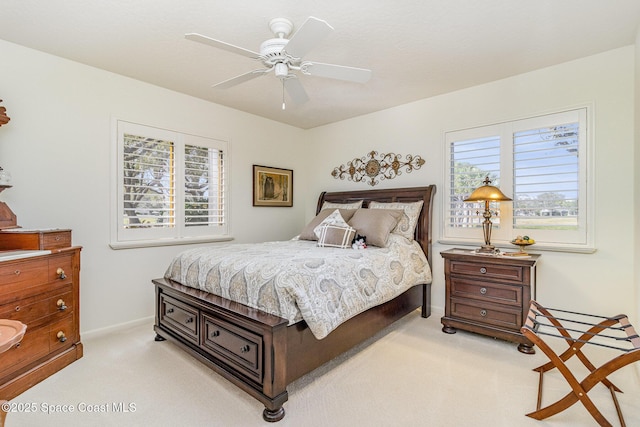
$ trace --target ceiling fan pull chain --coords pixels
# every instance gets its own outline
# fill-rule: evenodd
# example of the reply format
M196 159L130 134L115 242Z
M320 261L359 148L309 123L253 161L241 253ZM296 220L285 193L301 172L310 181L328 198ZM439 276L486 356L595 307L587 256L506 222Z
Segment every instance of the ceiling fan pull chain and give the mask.
M285 84L284 80L286 79L281 79L282 83L282 110L285 110L286 107L285 102Z

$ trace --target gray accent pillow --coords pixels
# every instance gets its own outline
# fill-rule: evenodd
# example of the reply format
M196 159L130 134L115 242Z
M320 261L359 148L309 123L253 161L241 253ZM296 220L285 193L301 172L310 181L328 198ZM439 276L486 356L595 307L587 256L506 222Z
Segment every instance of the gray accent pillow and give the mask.
M314 232L314 230L319 224L336 210L335 208L323 209L304 227L299 236L299 239L304 240L317 240L317 236ZM345 222L349 221L356 211L356 209L338 209L341 215Z
M402 216L403 210L379 209L358 209L348 223L352 227L356 229L356 233L360 235L366 236L366 244L381 247L386 247L389 234L396 226L400 217Z
M402 210L403 214L400 218L397 225L392 231L394 233L399 234L413 241L418 220L424 201L410 202L395 202L387 203L371 201L368 207L370 209L383 209Z

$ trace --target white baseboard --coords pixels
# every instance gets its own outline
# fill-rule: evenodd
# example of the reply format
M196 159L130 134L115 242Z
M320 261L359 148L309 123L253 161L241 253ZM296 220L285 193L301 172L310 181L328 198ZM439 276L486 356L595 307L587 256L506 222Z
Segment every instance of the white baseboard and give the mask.
M155 320L154 316L151 316L143 318L134 320L102 328L95 329L88 331L81 332L82 339L92 339L96 338L116 332L119 332L125 329L138 326L145 324L148 324L151 328Z

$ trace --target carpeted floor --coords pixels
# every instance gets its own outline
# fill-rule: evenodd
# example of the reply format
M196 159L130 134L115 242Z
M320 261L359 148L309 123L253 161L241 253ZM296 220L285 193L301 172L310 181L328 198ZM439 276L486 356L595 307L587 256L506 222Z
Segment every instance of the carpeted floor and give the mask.
M416 311L375 338L313 372L290 386L285 418L275 425L281 427L332 426L509 426L597 426L595 422L579 402L560 414L543 421L530 420L525 414L535 409L538 377L532 369L548 360L539 350L534 356L518 353L515 344L461 331L454 335L442 334L439 314L423 320ZM258 426L273 425L261 419L262 405L168 342L155 342L151 324L144 324L84 339L84 357L11 401L21 412L8 414L5 427L32 426ZM640 426L640 366L627 366L609 378L625 392L618 399L628 426ZM543 404L551 403L570 391L563 378L555 371L545 376ZM604 386L598 385L588 394L613 425L619 425L609 392ZM591 345L587 350L596 365L610 359L612 354Z

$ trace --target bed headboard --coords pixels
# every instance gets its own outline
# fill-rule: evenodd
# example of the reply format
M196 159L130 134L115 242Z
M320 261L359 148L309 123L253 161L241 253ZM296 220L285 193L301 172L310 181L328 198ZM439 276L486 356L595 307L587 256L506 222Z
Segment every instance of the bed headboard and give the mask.
M436 191L435 184L430 186L405 188L366 190L361 190L337 192L321 192L316 209L316 215L320 211L324 201L339 203L345 203L363 200L363 207L367 207L370 201L389 202L414 202L422 200L424 201L423 207L419 217L415 233L415 239L421 246L427 257L430 266L432 260L431 253L432 231L431 232L432 212L432 204L434 195Z

